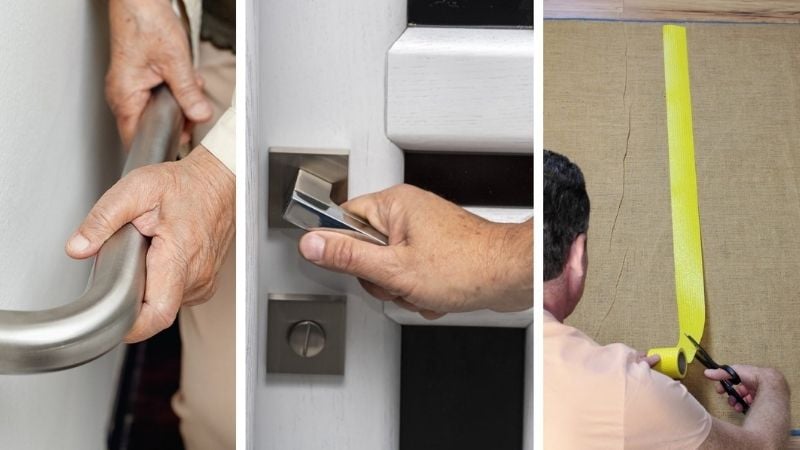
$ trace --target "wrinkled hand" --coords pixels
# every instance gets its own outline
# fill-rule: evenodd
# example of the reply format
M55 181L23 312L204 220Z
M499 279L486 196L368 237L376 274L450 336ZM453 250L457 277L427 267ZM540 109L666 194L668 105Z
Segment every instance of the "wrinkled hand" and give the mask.
M202 81L193 68L190 47L186 31L167 0L110 0L109 6L111 41L111 58L106 80L106 98L115 117L121 137L126 148L130 145L139 119L150 96L150 90L161 83L166 82L187 118L187 127L181 137L183 143L188 142L191 122L204 122L212 117L212 108L202 91Z
M125 342L137 342L148 338L171 325L181 305L190 305L204 302L213 295L215 277L223 261L233 236L235 227L235 179L233 174L205 148L199 146L186 158L178 162L169 162L136 169L120 180L100 198L65 248L70 257L82 259L95 255L106 240L121 227L130 222L144 235L152 238L146 258L147 277L143 305L133 327L125 338Z
M389 246L379 246L333 231L313 231L304 235L299 244L300 253L310 262L329 269L355 275L368 293L381 300L391 301L431 319L439 317L445 313L489 309L500 311L523 310L532 307L532 225L530 221L522 224L500 224L487 221L429 192L407 185L399 185L383 191L356 198L342 205L345 209L368 220L370 224L389 238Z
M733 386L738 392L748 405L752 404L757 395L759 384L763 382L769 382L776 377L776 371L772 369L743 365L732 365L731 367L736 371L741 380L741 384ZM718 381L725 379L730 379L730 375L723 369L706 369L703 374L711 380ZM733 396L728 395L720 383L716 383L716 390L718 394L727 395L729 405L737 411L741 413L743 409ZM777 376L782 377L778 372Z

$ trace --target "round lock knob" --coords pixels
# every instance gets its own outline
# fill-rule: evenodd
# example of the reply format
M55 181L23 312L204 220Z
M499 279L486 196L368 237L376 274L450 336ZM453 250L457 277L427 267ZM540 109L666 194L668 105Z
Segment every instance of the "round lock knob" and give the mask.
M305 320L295 323L290 329L288 335L288 343L291 349L299 356L306 358L314 357L324 349L326 339L324 329L316 322L309 320Z

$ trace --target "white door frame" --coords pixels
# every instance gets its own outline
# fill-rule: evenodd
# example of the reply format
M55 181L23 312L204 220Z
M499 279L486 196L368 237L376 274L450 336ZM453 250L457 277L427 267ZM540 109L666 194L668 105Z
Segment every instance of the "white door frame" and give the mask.
M247 448L303 449L307 448L396 449L399 443L400 327L394 314L384 315L384 303L370 298L355 280L314 267L300 258L295 247L301 230L267 229L267 149L279 146L350 149L349 197L386 188L403 181L403 153L388 137L407 147L396 121L388 116L385 109L403 97L388 95L387 80L389 49L406 30L406 0L343 0L328 2L247 1L247 154L246 188L246 299L246 410ZM266 295L271 293L348 294L345 376L339 377L265 374ZM525 118L525 98L529 96L532 112L532 94L515 92L506 97L498 113L521 121L515 136L504 144L517 153L526 151L528 125L532 141L532 118ZM491 142L501 142L503 122L498 120L493 127L484 127ZM525 418L527 437L532 408L530 383L526 383ZM528 351L532 349L532 326L528 326ZM463 65L471 62L468 52L460 58ZM531 376L530 357L526 363L527 379ZM522 106L514 106L516 97L522 97ZM499 210L483 214L508 214ZM524 85L525 74L517 79Z

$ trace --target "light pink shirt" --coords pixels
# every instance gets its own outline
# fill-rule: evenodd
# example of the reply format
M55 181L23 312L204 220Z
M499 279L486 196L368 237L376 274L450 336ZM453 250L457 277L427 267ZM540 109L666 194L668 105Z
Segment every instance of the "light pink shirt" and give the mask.
M695 449L706 439L711 427L711 416L687 390L684 385L650 369L646 362L638 362L636 350L622 344L600 345L578 330L557 321L549 312L545 311L543 328L544 364L544 437L545 449L588 449L592 448L615 449L619 448L674 449Z

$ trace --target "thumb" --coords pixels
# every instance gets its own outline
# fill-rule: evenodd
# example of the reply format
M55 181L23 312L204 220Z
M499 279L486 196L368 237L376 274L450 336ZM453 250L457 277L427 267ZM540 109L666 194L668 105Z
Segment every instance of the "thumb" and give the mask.
M104 242L123 226L150 209L149 205L155 203L150 197L154 191L151 187L155 184L147 172L137 171L132 172L119 181L102 196L93 207L75 233L71 236L66 245L66 252L70 257L80 259L89 257L97 253Z
M651 368L658 364L661 360L661 359L660 355L656 354L652 354L654 355L645 355L642 360L646 362Z
M203 93L202 88L202 83L198 83L198 78L191 63L188 59L184 60L172 60L167 63L163 75L166 82L181 108L188 119L194 122L203 122L211 119L213 112L210 104Z
M341 233L326 231L314 231L304 234L299 243L299 251L306 260L327 269L346 273L369 281L390 291L398 290L397 283L402 271L395 249L390 246L381 246L369 243Z

